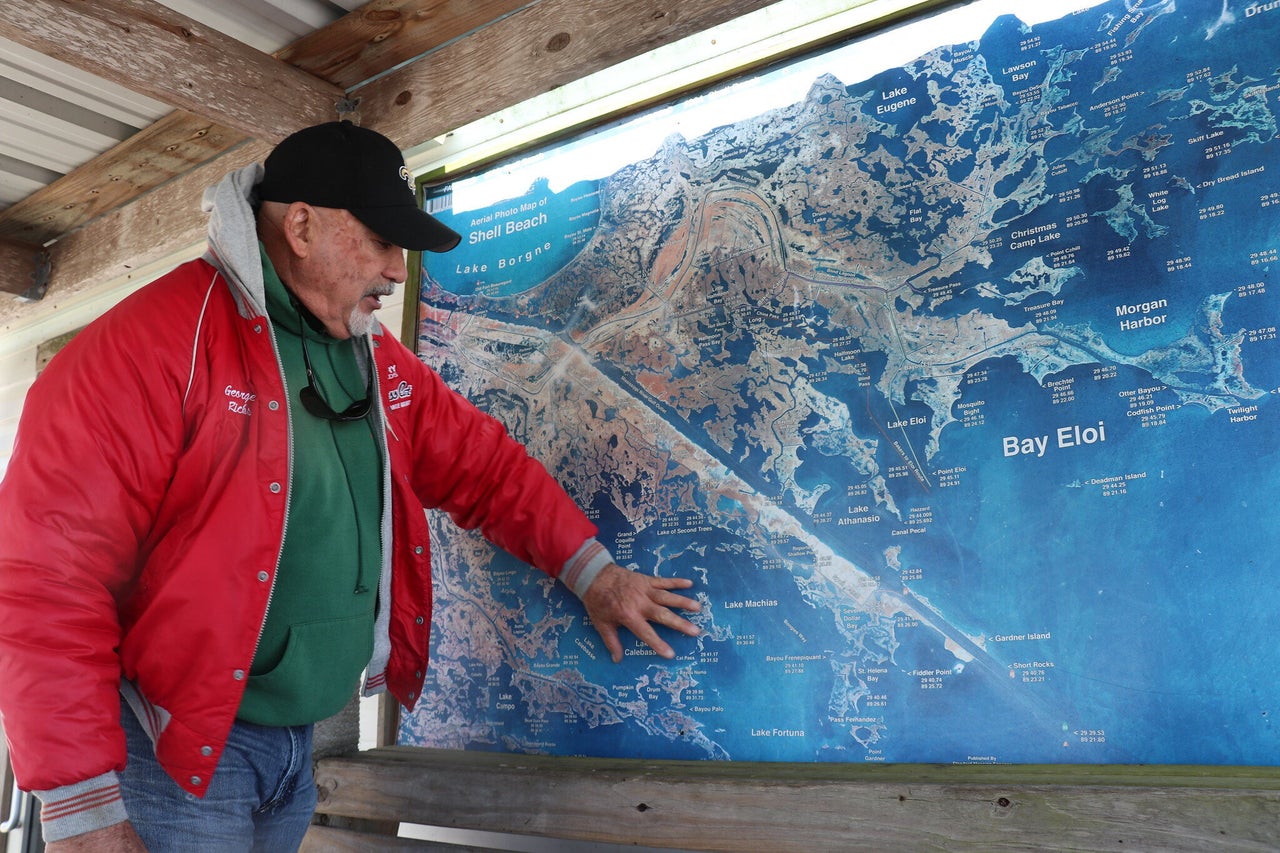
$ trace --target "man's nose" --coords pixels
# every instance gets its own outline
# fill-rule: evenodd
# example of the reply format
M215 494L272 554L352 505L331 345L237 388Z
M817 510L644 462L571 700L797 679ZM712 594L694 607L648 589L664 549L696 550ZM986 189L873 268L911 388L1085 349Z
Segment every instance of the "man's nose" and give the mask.
M396 248L383 274L387 279L396 283L403 283L407 278L407 269L406 252L398 248Z

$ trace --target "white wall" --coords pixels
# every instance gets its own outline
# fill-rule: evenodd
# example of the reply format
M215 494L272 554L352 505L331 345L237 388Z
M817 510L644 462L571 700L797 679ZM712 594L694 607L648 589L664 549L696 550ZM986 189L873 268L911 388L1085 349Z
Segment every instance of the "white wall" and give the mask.
M11 453L21 407L26 391L35 375L36 350L34 346L0 355L0 477L2 477Z

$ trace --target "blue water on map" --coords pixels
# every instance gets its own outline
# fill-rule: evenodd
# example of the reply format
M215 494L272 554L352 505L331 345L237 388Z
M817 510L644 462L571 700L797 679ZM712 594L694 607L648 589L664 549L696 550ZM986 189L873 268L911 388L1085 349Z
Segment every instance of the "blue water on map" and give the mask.
M1054 661L1053 680L1062 699L1079 715L1062 721L1072 728L1105 729L1111 743L1141 741L1141 731L1177 729L1177 721L1156 720L1170 704L1211 706L1230 698L1253 709L1243 717L1258 727L1252 734L1241 728L1238 714L1221 714L1236 721L1230 739L1255 737L1271 727L1265 712L1276 689L1257 678L1255 659L1234 628L1256 626L1247 636L1260 643L1278 624L1268 599L1270 556L1280 544L1278 528L1261 520L1280 495L1272 472L1277 461L1273 429L1264 418L1245 428L1231 423L1225 410L1212 415L1194 406L1177 410L1164 428L1177 440L1163 445L1127 417L1128 405L1104 392L1105 382L1078 405L1107 424L1106 449L1084 457L1051 446L1043 459L1011 458L1003 466L1026 468L1026 477L1011 477L999 466L982 466L964 486L935 496L935 512L974 548L961 555L974 565L949 567L918 586L950 613L961 600L970 619L992 631L1016 634L1052 625L1055 641L1045 642L1034 655ZM983 394L1010 414L998 430L953 428L938 463L992 456L1003 435L1064 421L1015 364L997 364ZM1110 760L1166 761L1195 744L1194 760L1211 763L1228 760L1237 747L1203 731L1133 754L1116 753ZM1123 498L1083 484L1091 479L1141 473L1125 484ZM1179 463L1188 447L1206 448L1203 459L1190 466ZM1035 575L1064 573L1070 579L1047 587ZM1234 569L1229 583L1216 577L1211 567L1221 563ZM1217 553L1198 552L1198 542L1215 542ZM1235 542L1250 544L1238 553L1223 553ZM1242 697L1231 685L1257 684ZM1068 505L1072 524L1062 524ZM1141 471L1128 460L1143 459Z
M592 302L629 270L634 250L608 242L614 231L649 248L758 204L763 243L778 247L777 269L736 261L716 269L707 246L690 246L687 289L653 294L644 317L601 314L580 346L594 376L641 413L595 450L608 472L586 503L605 543L626 542L621 561L646 572L692 578L709 611L697 641L665 632L678 660L663 663L631 643L622 668L607 662L578 612L509 557L493 561L504 581L487 585L500 606L525 618L506 647L466 651L455 626L437 629L429 687L444 698L405 729L429 744L604 755L743 760L1276 763L1280 617L1273 566L1280 549L1280 410L1280 282L1280 112L1279 9L1232 2L1114 2L1032 28L1000 17L978 42L934 51L932 60L844 84L848 102L773 111L718 139L690 140L680 174L705 219L692 223L693 200L652 227L602 219L601 186L620 199L653 191L639 169L552 193L544 179L522 197L440 217L465 235L462 248L428 264L450 311L482 313L510 337L563 331L568 307ZM823 573L803 537L823 545L885 596L867 604ZM558 619L570 623L531 667L513 651L529 632ZM1002 96L960 111L975 78L963 77L977 56ZM1010 167L976 192L963 182L984 172L983 156ZM985 193L981 222L964 223L963 191ZM842 150L828 138L853 125L866 132ZM832 170L837 150L857 159L860 172ZM827 237L875 246L840 256ZM787 521L743 523L767 505ZM1042 88L1048 67L1061 60L1071 69ZM817 157L798 167L788 154L807 146ZM616 715L607 725L581 711L596 706ZM878 105L916 100L868 122ZM664 312L696 330L649 322ZM958 109L922 123L936 103ZM726 223L721 234L760 248ZM499 690L514 707L491 713ZM936 193L940 173L961 186ZM691 164L713 150L724 163ZM657 359L667 342L683 356Z

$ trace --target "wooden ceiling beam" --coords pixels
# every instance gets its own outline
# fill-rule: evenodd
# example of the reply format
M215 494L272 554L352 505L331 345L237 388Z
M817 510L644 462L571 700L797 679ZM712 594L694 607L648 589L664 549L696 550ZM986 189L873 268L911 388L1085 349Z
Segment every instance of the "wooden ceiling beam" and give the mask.
M48 258L41 246L9 240L0 239L0 292L36 299L40 298L48 281Z
M415 59L467 35L528 5L530 0L373 0L326 27L305 36L276 54L278 58L346 89L351 89L396 66Z
M386 134L403 147L420 143L497 111L659 47L770 5L776 0L662 0L640 3L618 3L613 0L541 0L467 37L436 50L427 61L416 62L351 91L351 96L359 98L362 123Z
M230 171L264 159L272 146L252 139L231 151L185 173L129 204L115 209L47 247L52 273L46 302L69 303L92 294L102 281L128 279L143 275L147 268L178 253L198 254L205 239L208 220L200 205L204 190ZM17 326L23 319L54 308L20 303L17 299L0 299L0 336Z
M129 139L64 176L45 188L17 202L0 213L0 237L43 245L130 201L246 140L244 134L184 111L175 111Z
M59 240L49 247L54 272L53 283L61 294L65 288L91 286L95 281L130 275L140 268L204 241L209 219L200 206L204 190L235 169L265 159L272 146L256 140L251 140L224 155L185 173L128 205L118 208Z
M0 0L0 36L143 94L260 139L276 142L300 127L337 117L336 106L344 94L342 89L179 14L152 0L94 0L90 3L71 0Z

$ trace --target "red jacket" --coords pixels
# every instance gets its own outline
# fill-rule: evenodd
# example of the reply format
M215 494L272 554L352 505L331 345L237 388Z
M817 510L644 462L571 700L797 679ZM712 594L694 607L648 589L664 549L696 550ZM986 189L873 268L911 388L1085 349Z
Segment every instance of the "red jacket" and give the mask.
M265 613L284 534L287 503L307 496L289 494L291 454L286 393L268 319L256 312L210 263L190 262L130 297L80 334L50 365L28 394L11 463L0 489L0 708L17 778L24 789L49 790L121 769L126 761L118 695L122 677L135 683L164 723L156 754L175 781L199 796L207 787L236 714ZM546 472L493 419L466 403L393 336L371 336L389 479L390 545L384 544L384 572L391 565L390 654L384 672L370 671L368 685L385 684L410 709L418 698L426 671L431 604L428 529L422 507L443 508L464 528L479 527L495 543L554 576L596 530Z

